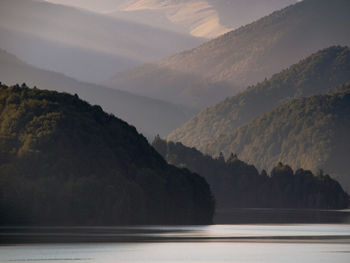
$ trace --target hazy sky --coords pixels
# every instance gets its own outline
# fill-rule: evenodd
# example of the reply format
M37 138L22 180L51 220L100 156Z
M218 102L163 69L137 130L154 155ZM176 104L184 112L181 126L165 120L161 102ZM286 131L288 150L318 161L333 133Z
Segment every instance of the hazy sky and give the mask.
M92 10L97 11L95 12L112 11L121 8L127 3L141 2L145 3L149 2L154 3L161 2L164 6L164 3L175 2L180 2L182 1L162 0L132 0L134 1L126 0L69 0L44 0L48 2L63 4L75 6ZM259 3L257 2L262 2L267 5L272 4L278 5L281 4L297 2L301 2L303 0L243 0L232 0L228 1L222 0L202 0L206 2L214 3L212 2L221 3L228 2L237 3L244 2L248 5L253 5ZM193 2L199 0L187 0L181 2Z
M297 2L299 0L231 0L229 1L221 0L139 0L48 0L49 2L63 4L77 7L87 9L91 11L107 14L119 18L168 30L189 34L196 37L210 38L214 38L222 34L254 21L276 10Z

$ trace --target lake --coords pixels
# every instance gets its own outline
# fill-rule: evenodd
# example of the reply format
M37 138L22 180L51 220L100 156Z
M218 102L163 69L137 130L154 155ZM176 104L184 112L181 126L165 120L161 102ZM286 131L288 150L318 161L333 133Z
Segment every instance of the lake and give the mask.
M140 263L159 262L170 263L183 262L187 263L198 262L277 263L301 262L314 263L325 262L350 263L350 226L347 215L349 215L348 211L341 211L341 215L335 216L335 212L321 214L327 218L329 222L325 223L326 219L319 216L311 217L322 222L312 223L292 223L285 219L286 223L279 223L267 224L258 222L260 217L271 217L267 211L258 211L255 223L247 224L220 224L208 226L144 226L122 227L0 227L0 262L45 262L128 263L135 262ZM250 218L246 220L251 223L254 214L252 211L235 211L236 215L248 214ZM222 216L215 220L228 220L228 216ZM281 213L288 214L293 212L289 210ZM341 223L339 218L343 218ZM292 221L296 220L291 217ZM307 222L311 219L307 218Z

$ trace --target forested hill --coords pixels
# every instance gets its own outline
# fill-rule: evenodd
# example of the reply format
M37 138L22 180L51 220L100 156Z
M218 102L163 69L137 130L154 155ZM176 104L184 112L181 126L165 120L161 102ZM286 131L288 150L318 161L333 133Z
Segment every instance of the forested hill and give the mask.
M297 3L229 33L225 34L194 49L186 51L164 59L158 62L145 65L118 74L106 83L111 86L151 97L192 106L196 105L201 108L209 106L227 97L235 94L245 88L269 77L314 52L332 45L350 45L350 36L349 32L350 22L349 16L350 10L350 0L304 0Z
M5 51L0 49L0 81L8 85L14 85L18 83L25 83L30 86L35 86L41 89L46 89L67 92L73 94L77 93L82 98L90 103L99 105L106 111L114 114L136 127L142 133L152 138L157 134L166 135L174 129L178 127L188 120L194 114L193 110L184 107L158 100L136 95L126 92L88 83L81 82L62 74L37 68L20 60L15 56Z
M195 147L201 150L208 144L222 135L230 132L254 118L294 98L327 93L333 88L350 81L350 47L345 47L335 46L320 51L310 56L285 70L262 82L233 97L230 97L219 103L202 111L196 116L168 136L168 140L175 141L179 141L186 145Z
M216 159L203 154L194 148L189 148L179 143L167 142L157 137L152 144L156 150L170 163L180 167L185 167L205 177L211 187L215 196L218 209L227 209L235 207L272 208L346 208L348 205L348 196L337 181L320 172L315 176L310 171L299 169L294 172L288 165L278 164L273 168L269 176L265 171L260 172L252 165L250 165L238 159L236 155L232 154L226 159L221 155Z
M137 133L136 129L110 114L106 114L99 106L93 106L75 96L68 94L29 88L23 85L8 87L1 84L0 92L0 224L91 225L144 224L205 224L211 222L214 210L212 197L209 186L203 178L188 171L171 166L151 147L143 136Z
M306 169L315 170L322 169L336 177L346 190L350 189L349 165L350 161L350 84L339 88L337 92L327 95L317 95L310 97L298 99L278 107L254 119L247 124L224 136L220 137L204 148L205 152L216 155L222 152L227 156L232 152L237 153L242 160L253 163L260 169L270 169L279 161L290 164L292 168L296 169L301 167Z

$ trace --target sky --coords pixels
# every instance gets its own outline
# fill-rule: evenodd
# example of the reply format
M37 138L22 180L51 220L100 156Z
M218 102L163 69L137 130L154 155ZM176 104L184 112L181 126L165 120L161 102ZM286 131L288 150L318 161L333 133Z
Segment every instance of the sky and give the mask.
M146 0L46 0L49 2L68 5L89 10L95 12L106 14L118 18L151 26L181 33L189 34L196 37L211 39L249 23L254 21L277 10L297 2L299 0L232 0L228 1L224 0Z

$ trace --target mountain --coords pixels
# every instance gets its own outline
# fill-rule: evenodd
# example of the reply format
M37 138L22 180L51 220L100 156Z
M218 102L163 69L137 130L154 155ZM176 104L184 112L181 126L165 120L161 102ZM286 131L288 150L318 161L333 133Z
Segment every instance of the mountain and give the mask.
M263 170L260 174L255 167L239 160L237 156L232 154L226 161L222 155L215 159L207 155L203 154L194 148L190 148L178 143L168 142L156 137L152 144L155 149L171 164L181 167L185 167L201 175L206 179L210 186L216 199L216 205L218 209L247 208L345 208L349 205L349 196L345 193L340 184L327 175L320 173L315 176L312 172L300 169L294 172L288 165L279 164L273 168L269 176Z
M99 83L112 76L117 72L138 65L155 60L182 50L194 47L204 40L179 33L172 32L115 18L85 10L34 0L1 0L0 5L0 48L5 49L29 63L42 68L63 73L77 79L90 82Z
M225 34L194 49L177 54L154 63L147 64L117 74L105 83L112 87L117 87L131 92L186 105L190 105L202 108L214 104L228 96L234 95L249 85L254 84L295 63L313 52L332 45L350 45L350 37L349 33L350 22L348 15L350 11L350 2L346 0L304 0L263 18L255 22Z
M63 4L77 7L123 19L130 21L148 25L153 27L192 35L197 37L210 38L216 37L240 26L251 22L274 11L296 2L298 0L233 0L229 1L207 0L184 0L180 1L176 0L120 0L116 1L104 0L97 2L93 0L48 0L51 2Z
M165 161L132 126L110 114L104 113L100 106L93 106L75 96L64 93L34 89L30 89L24 85L8 87L1 84L0 89L0 198L1 224L82 225L156 224L206 224L211 223L214 210L214 205L209 186L203 178L186 170L170 166Z
M318 95L294 100L257 117L248 123L225 135L218 138L203 148L204 152L215 154L221 152L227 156L232 152L237 153L242 160L253 163L260 169L270 169L278 162L289 163L294 170L301 167L316 171L321 169L333 175L341 182L345 189L350 189L349 165L350 161L350 141L349 137L350 127L350 83L342 86L342 90L326 95Z
M214 140L220 136L231 132L240 126L248 122L254 118L294 98L328 93L333 88L350 81L350 47L344 47L334 46L315 53L269 79L249 88L245 91L235 96L227 98L223 101L202 111L181 127L171 133L167 139L173 141L179 141L188 146L194 146L201 150Z
M0 49L0 81L9 85L13 85L17 83L25 83L30 86L35 86L52 90L67 92L73 94L77 94L82 98L93 104L101 105L106 111L114 114L135 126L148 137L152 138L157 134L164 136L168 134L171 130L177 128L191 117L195 112L191 109L158 100L135 95L129 93L92 84L80 82L65 75L40 69L27 64L6 52Z

